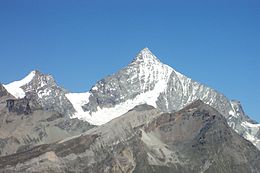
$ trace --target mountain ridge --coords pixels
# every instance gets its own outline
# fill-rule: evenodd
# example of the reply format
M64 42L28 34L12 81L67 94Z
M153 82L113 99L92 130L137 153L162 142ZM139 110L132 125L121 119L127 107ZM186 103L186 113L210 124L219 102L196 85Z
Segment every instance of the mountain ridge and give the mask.
M174 113L164 113L157 109L144 105L137 106L132 110L121 116L101 126L91 129L80 135L53 143L38 146L26 151L19 152L8 156L0 157L0 169L6 172L88 172L92 173L103 172L117 173L122 172L139 172L148 173L152 172L156 173L163 172L167 173L174 172L203 172L207 173L228 172L260 172L259 164L260 160L259 155L260 151L256 147L236 133L228 126L226 119L215 109L199 100ZM140 109L137 107L146 107L146 109Z
M227 97L215 90L197 82L176 71L169 66L162 63L148 48L144 48L137 55L130 64L117 72L98 81L88 92L82 93L71 93L55 85L48 85L47 91L36 82L34 89L30 89L31 84L22 88L28 90L35 94L35 89L38 96L38 100L46 109L54 109L59 112L68 116L81 119L95 125L101 125L125 113L134 107L141 104L148 104L158 108L165 112L178 111L190 103L198 99L202 100L216 109L226 117L229 125L237 131L241 135L253 142L256 146L260 147L259 132L259 127L254 125L253 121L243 113L243 109L236 109L236 103L232 103ZM41 90L43 93L44 97L41 97ZM52 108L53 104L57 107ZM50 94L51 90L55 91Z

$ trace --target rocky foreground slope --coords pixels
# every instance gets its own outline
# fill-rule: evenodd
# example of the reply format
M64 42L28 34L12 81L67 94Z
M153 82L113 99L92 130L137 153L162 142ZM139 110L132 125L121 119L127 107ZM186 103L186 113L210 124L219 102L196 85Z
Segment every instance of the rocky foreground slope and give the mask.
M192 172L225 173L235 172L244 173L260 172L260 151L248 141L239 135L229 127L225 119L217 110L199 100L179 111L174 113L163 113L159 110L147 105L143 105L137 106L123 115L101 126L93 128L80 135L57 142L38 146L28 150L22 151L12 155L0 157L0 170L3 172L80 172L106 173L135 172L139 173L164 172L179 172L188 173Z

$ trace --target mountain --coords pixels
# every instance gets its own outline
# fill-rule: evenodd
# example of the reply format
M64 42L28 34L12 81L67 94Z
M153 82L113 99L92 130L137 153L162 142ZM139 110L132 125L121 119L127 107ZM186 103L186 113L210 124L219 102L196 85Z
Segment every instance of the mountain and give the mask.
M230 100L222 94L217 91L199 83L185 76L168 66L160 62L158 58L147 48L144 48L129 65L118 72L99 81L91 89L88 93L84 93L84 97L76 97L72 98L70 93L66 95L73 105L76 111L73 117L85 120L96 125L101 125L125 113L130 109L140 104L146 103L155 107L164 112L168 112L177 111L196 100L199 99L208 104L220 112L227 120L229 125L236 131L250 141L260 149L260 125L253 121L247 116L245 114L239 101Z
M75 111L72 105L65 95L65 94L69 93L63 88L58 86L52 76L47 74L43 74L36 70L29 73L25 78L19 81L15 81L9 84L5 85L4 86L8 92L12 94L16 98L22 98L26 97L30 99L30 98L34 98L35 102L44 109L47 110L51 110L56 111L64 115L72 115Z
M121 173L140 172L144 173L193 172L216 173L220 172L227 173L247 173L260 172L260 152L256 147L239 135L228 126L226 119L217 110L199 100L189 105L181 110L174 113L163 113L160 110L146 104L137 106L130 110L125 114L101 126L89 130L81 135L59 141L55 143L40 145L31 149L8 156L0 157L0 169L4 172L58 172Z
M57 104L55 99L56 95L62 93L63 90L54 85L50 85L51 81L42 82L42 84L39 88L37 81L40 77L44 80L45 76L36 71L29 74L30 80L23 80L20 82L15 82L7 86L7 87L0 84L0 156L8 155L22 151L33 147L37 145L55 142L64 138L80 134L94 127L87 122L77 119L72 119L65 114L60 113L67 108L62 106L67 102L64 102L56 107L56 105L52 105L52 107L48 107L51 103L50 101L54 101L53 103ZM49 95L43 95L41 91L45 89L46 90L50 89L51 91ZM22 88L19 89L15 88L18 86ZM8 91L12 91L11 95ZM27 84L23 81L29 82ZM28 77L24 78L28 79Z
M146 104L154 106L163 112L171 112L178 111L194 101L199 99L208 104L220 112L226 119L229 125L240 135L244 137L260 149L260 125L253 121L245 114L239 101L231 100L219 92L189 78L170 67L164 64L146 47L135 57L131 63L114 74L110 75L99 81L87 92L83 93L71 93L56 84L52 76L40 73L39 71L33 71L26 77L20 81L13 82L4 86L8 92L17 98L25 97L34 100L35 105L42 107L42 109L57 112L67 117L76 118L83 120L93 125L103 125L111 120L120 116L136 106L142 104Z

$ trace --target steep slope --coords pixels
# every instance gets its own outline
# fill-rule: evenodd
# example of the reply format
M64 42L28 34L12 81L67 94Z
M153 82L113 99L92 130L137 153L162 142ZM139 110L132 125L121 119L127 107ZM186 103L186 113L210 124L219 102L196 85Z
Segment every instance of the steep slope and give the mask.
M65 95L65 94L69 92L62 88L57 85L54 79L51 75L43 74L36 70L31 72L23 79L22 80L13 82L4 86L7 90L10 93L17 98L22 98L26 97L29 98L33 98L35 102L43 108L42 109L55 111L61 114L69 116L73 114L75 111L74 107L72 105Z
M0 110L6 107L6 100L8 99L12 99L15 97L13 96L6 90L4 86L0 83Z
M203 172L207 173L222 172L232 173L237 172L260 172L260 152L256 147L233 131L228 125L225 118L216 110L200 101L197 101L175 113L162 113L158 110L148 105L141 105L134 108L124 115L96 128L92 129L81 135L51 144L41 145L29 150L5 157L0 157L0 169L4 172L91 172L96 173L100 172L113 173L125 172L129 173L134 172L150 173L162 172L166 173L171 172Z
M1 83L0 84L0 108L2 108L6 106L6 101L7 99L11 99L15 98L15 97L11 95Z
M228 124L247 139L251 141L260 148L260 142L259 137L260 129L258 125L247 117L241 109L237 109L237 107L241 107L240 103L231 101L222 94L183 75L166 65L162 63L152 54L148 48L144 48L129 65L118 72L99 81L97 83L89 92L80 94L81 96L77 98L77 95L70 94L66 94L67 98L71 101L76 111L73 117L85 120L96 125L101 125L125 113L130 109L137 105L146 103L155 107L164 112L170 112L179 110L195 100L199 99L215 108L223 115L227 118Z
M54 110L47 110L42 108L41 104L38 103L37 98L39 97L32 97L27 94L26 97L17 99L9 93L7 91L4 86L0 85L0 155L7 155L30 148L37 145L47 143L54 142L67 137L79 134L93 127L93 126L86 122L76 119L69 119L71 118Z
M13 97L11 95L1 83L0 84L0 98L7 97Z
M12 94L13 96L17 98L21 98L25 97L25 91L21 88L22 86L27 84L28 83L33 79L36 74L36 71L33 71L29 73L26 77L21 80L12 82L12 83L5 85L4 86L8 92Z

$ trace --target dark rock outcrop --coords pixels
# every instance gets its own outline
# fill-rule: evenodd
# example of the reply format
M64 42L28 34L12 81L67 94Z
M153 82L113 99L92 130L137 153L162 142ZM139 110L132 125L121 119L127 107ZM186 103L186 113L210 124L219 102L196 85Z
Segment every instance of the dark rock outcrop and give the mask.
M9 94L8 92L0 82L0 98L6 96L10 96L10 92Z
M32 111L29 104L29 100L25 98L21 99L10 99L6 100L6 105L8 109L9 112L13 112L17 113L17 115L25 114L26 115L30 114Z

